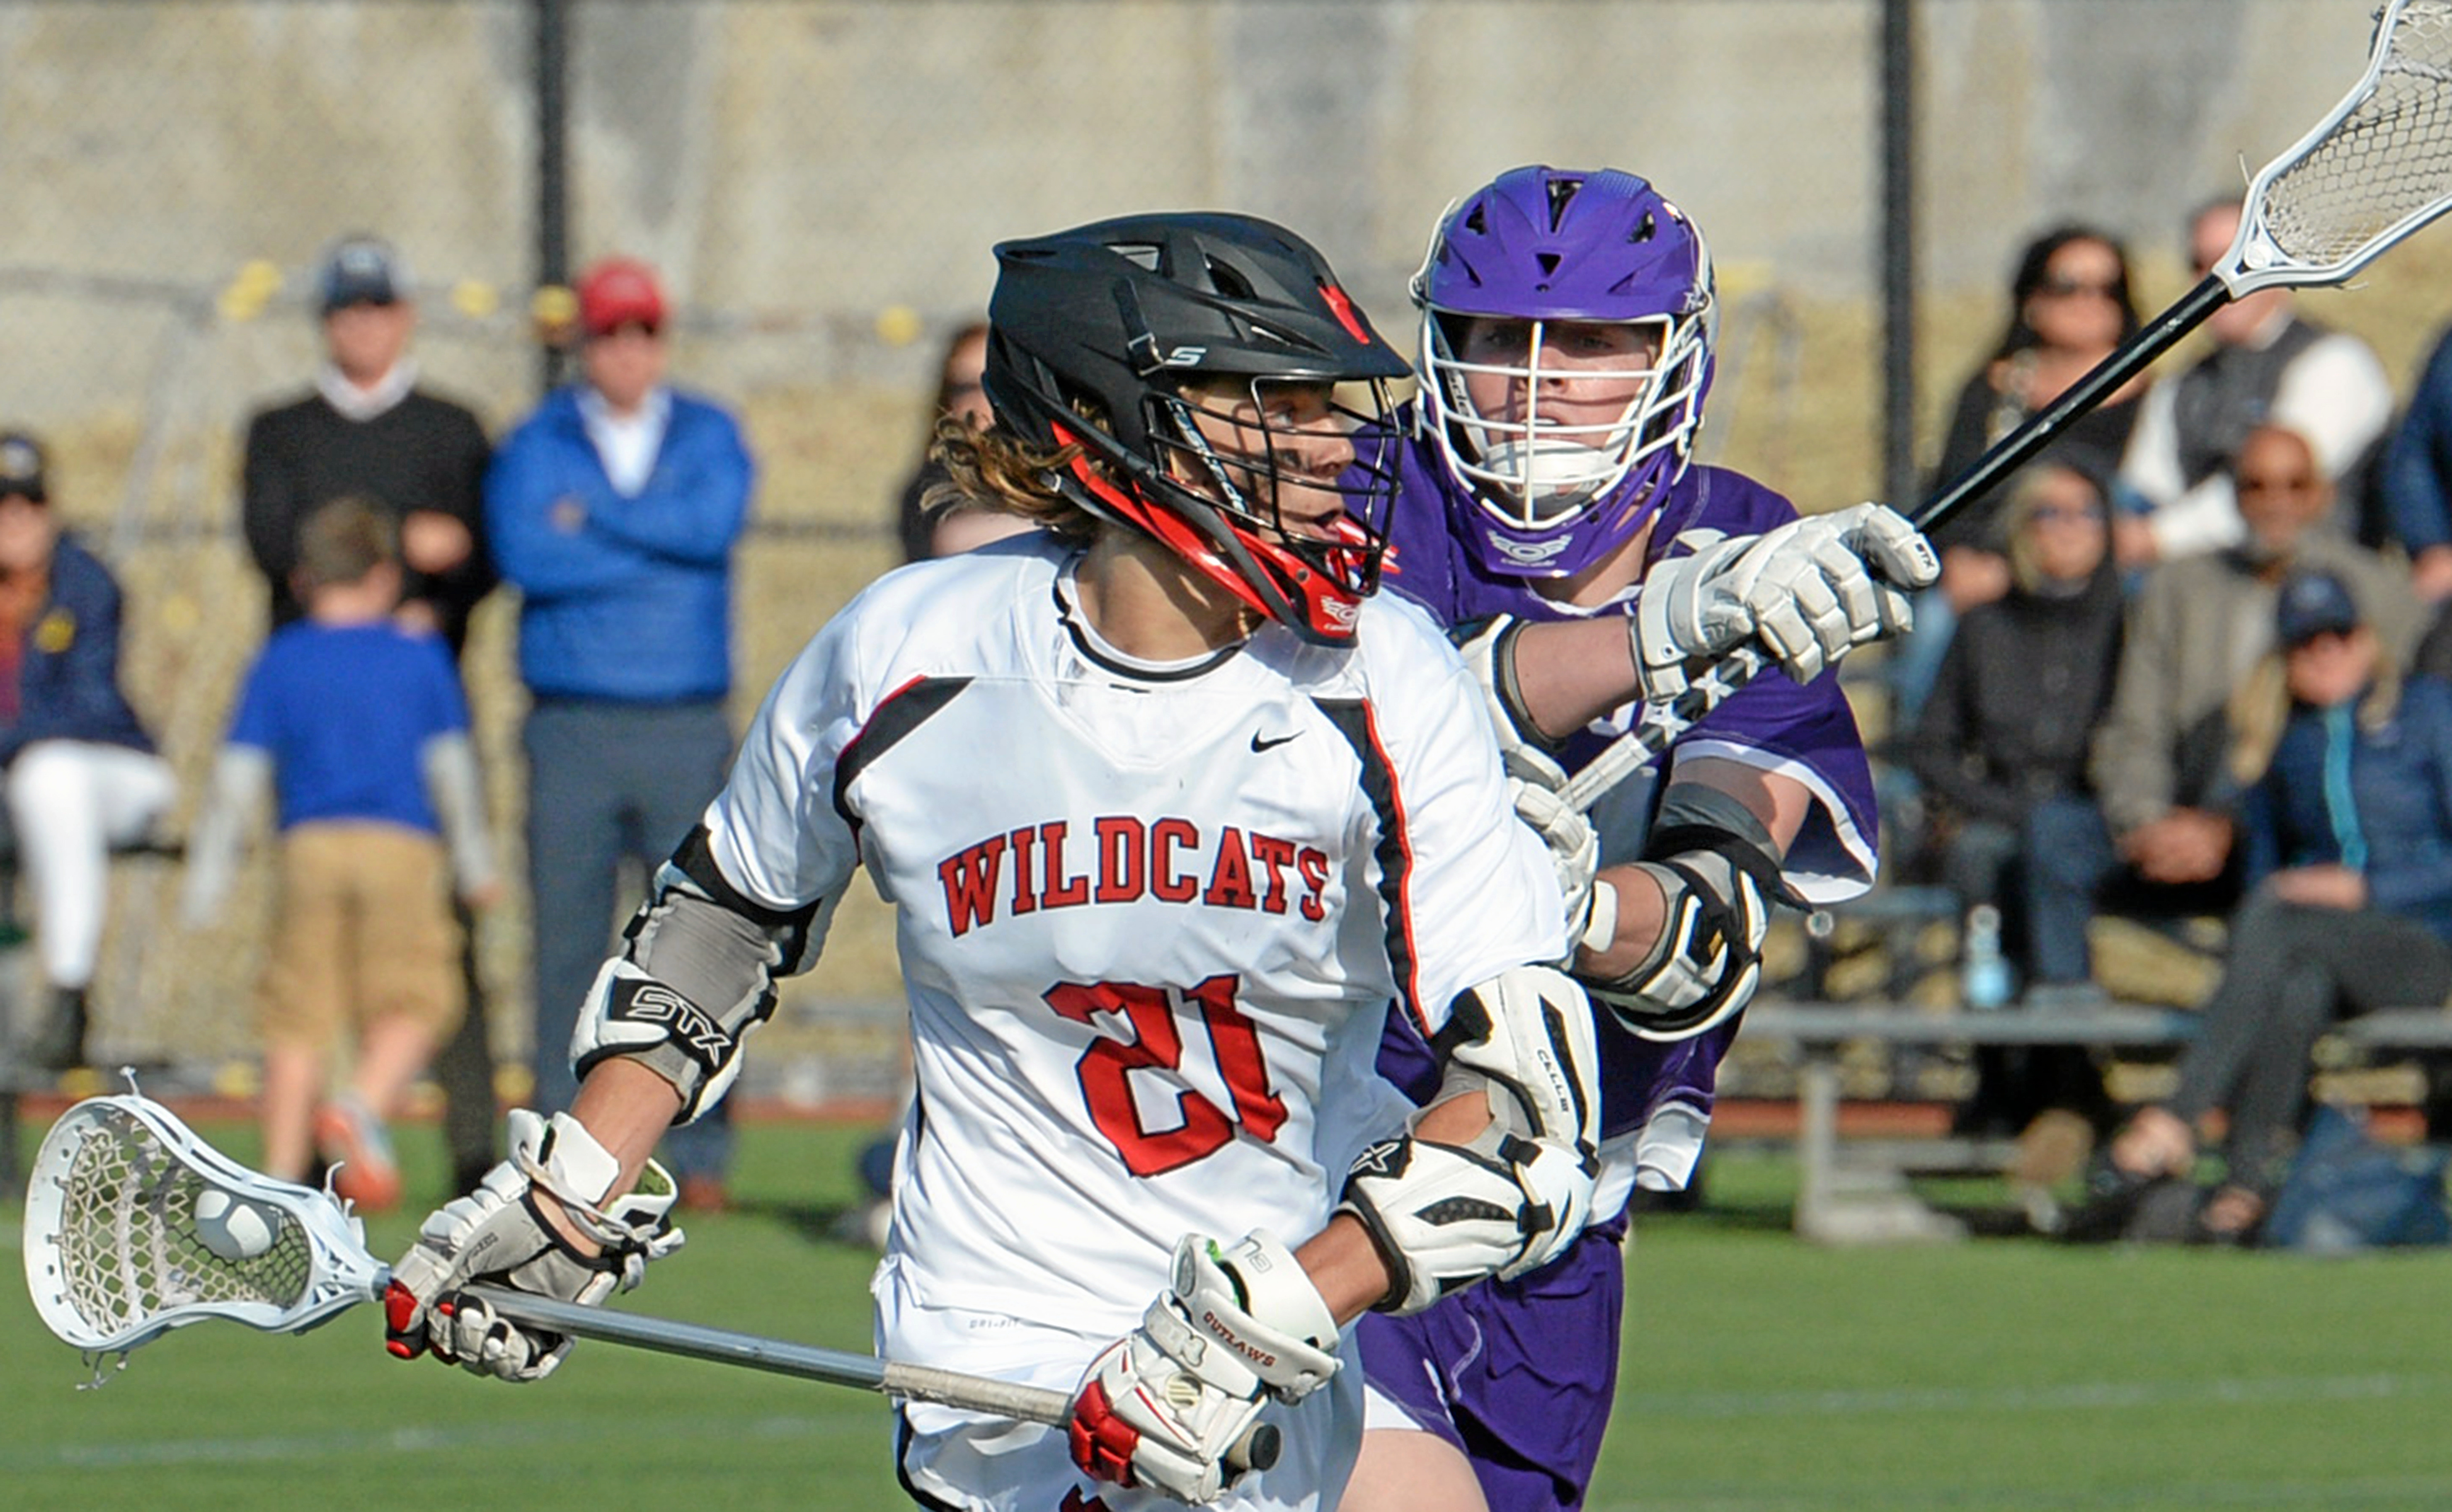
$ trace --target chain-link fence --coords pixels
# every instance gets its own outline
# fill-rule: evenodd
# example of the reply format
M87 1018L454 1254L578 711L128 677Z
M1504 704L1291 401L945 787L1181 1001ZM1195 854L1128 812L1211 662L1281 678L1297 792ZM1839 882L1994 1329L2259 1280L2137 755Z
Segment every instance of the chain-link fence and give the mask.
M2011 258L2037 229L2079 217L2131 240L2150 299L2179 292L2182 212L2286 145L2349 85L2365 51L2366 0L25 0L0 5L0 422L36 426L52 442L62 509L121 567L131 593L130 686L195 794L240 670L261 638L261 592L235 536L235 442L249 408L306 383L318 357L305 299L319 249L344 230L377 230L405 248L421 285L425 373L503 428L533 399L542 365L529 314L546 228L562 230L573 261L619 249L656 262L680 302L676 375L742 407L762 467L759 527L743 560L743 708L823 616L891 561L890 502L916 451L940 339L984 303L992 240L1147 208L1237 208L1279 218L1321 244L1392 334L1409 325L1404 285L1447 201L1516 162L1625 166L1648 173L1709 229L1728 307L1709 450L1818 507L1876 493L1882 472L1881 273L1886 253L1915 254L1920 422L1997 333ZM208 1057L243 1051L259 915L244 907L208 938L173 927L165 875L124 877L99 1008L105 1049ZM874 1088L891 1064L889 1016L835 1009L896 996L883 910L862 894L815 980L797 987L777 1038L823 1047L834 1074ZM2432 292L2443 263L2423 239L2323 314L2368 335L2403 374L2448 303ZM519 832L508 606L484 610L470 659L502 833ZM524 1038L524 925L516 906L486 926L504 1051ZM1915 130L1884 142L1884 40L1906 41ZM1907 171L1911 231L1882 215L1884 172ZM541 88L541 35L562 39L560 91ZM565 156L545 172L546 109L560 98ZM554 184L567 183L566 227L540 210Z

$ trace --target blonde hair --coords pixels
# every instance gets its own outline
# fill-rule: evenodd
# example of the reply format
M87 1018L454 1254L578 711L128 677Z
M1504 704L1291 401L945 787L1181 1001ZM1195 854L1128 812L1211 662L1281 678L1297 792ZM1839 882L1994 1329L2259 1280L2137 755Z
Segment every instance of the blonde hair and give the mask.
M2225 706L2230 737L2229 770L2234 781L2244 788L2260 780L2269 766L2293 706L2285 667L2286 649L2278 647L2263 656L2241 681ZM2359 703L2355 717L2361 728L2371 732L2388 722L2397 710L2402 691L2403 675L2379 642L2371 687ZM2374 630L2362 625L2359 629L2375 641Z
M2007 539L2006 551L2015 584L2029 595L2042 591L2044 579L2027 528L2037 510L2047 475L2064 471L2086 482L2094 498L2105 537L2106 553L2110 549L2109 502L2105 487L2092 472L2063 458L2047 456L2024 466L2010 480L2002 517Z
M1049 481L1072 467L1085 449L1078 443L1056 448L1038 447L998 426L981 431L950 415L939 421L929 455L945 468L946 479L932 486L922 497L921 507L924 513L965 507L1015 514L1066 540L1085 543L1097 534L1100 520Z

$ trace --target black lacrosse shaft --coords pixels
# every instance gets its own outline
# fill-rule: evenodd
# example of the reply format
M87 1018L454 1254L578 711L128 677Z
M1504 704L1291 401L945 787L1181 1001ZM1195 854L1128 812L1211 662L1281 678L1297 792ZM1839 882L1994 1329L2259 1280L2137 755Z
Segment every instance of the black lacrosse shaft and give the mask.
M1928 535L2044 449L2064 429L2164 354L2232 297L2221 279L2208 274L2188 293L2144 327L2052 403L1999 441L1925 504L1911 522ZM1648 757L1657 756L1683 731L1701 720L1770 665L1768 656L1757 652L1750 656L1733 653L1722 659L1710 681L1695 683L1673 700L1665 715L1653 705L1643 705L1634 727L1569 784L1569 794L1586 807L1641 763L1624 749L1631 746Z
M2046 408L2003 438L1926 503L1912 521L1920 530L1930 533L2046 448L2066 426L2097 407L2112 392L2165 352L2232 297L2221 278L2208 274L2189 292L2148 324Z

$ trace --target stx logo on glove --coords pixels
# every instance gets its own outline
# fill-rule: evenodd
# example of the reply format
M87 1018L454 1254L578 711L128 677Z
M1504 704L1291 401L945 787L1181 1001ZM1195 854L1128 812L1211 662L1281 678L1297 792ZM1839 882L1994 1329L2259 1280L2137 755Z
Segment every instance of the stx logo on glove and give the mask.
M667 1025L671 1040L712 1074L732 1053L735 1039L720 1023L669 986L650 979L618 982L611 991L607 1017L613 1020Z
M1367 1175L1384 1178L1400 1177L1410 1164L1411 1144L1409 1140L1396 1138L1376 1142L1366 1147L1355 1160L1349 1169L1349 1175Z

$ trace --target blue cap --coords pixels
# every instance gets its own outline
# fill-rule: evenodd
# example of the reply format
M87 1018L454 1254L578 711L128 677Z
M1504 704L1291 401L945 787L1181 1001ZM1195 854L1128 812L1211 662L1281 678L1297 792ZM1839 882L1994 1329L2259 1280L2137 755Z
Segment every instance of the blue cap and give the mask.
M2293 575L2283 585L2279 596L2276 626L2279 642L2284 648L2293 647L2320 634L2347 632L2360 627L2364 619L2349 587L2341 578L2327 571L2312 570Z
M326 255L318 279L319 311L326 315L353 305L394 305L408 297L409 284L406 268L396 249L376 237L358 235L340 240Z

